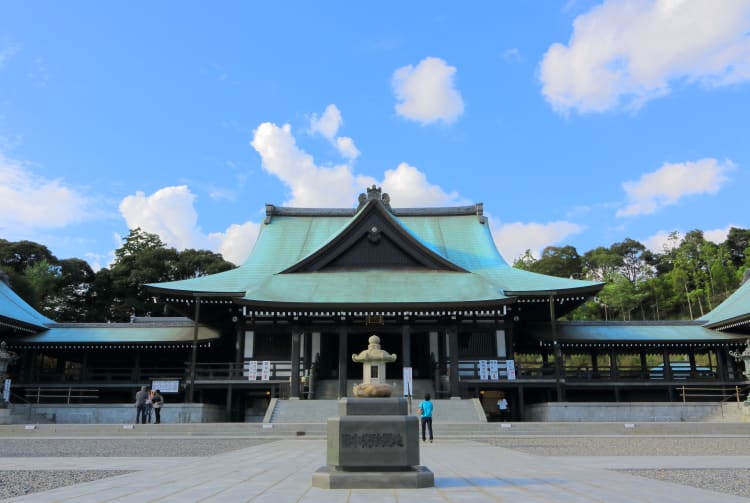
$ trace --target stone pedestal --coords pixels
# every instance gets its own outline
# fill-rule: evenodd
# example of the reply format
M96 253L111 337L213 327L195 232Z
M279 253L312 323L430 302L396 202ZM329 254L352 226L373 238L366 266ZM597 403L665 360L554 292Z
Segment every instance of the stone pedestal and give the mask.
M9 408L1 408L0 406L0 425L4 425L11 424L11 409Z
M334 489L341 488L418 488L434 486L434 474L426 467L419 465L419 428L417 416L407 416L408 405L405 398L345 398L339 401L339 417L327 419L327 464L313 473L312 482L314 487Z

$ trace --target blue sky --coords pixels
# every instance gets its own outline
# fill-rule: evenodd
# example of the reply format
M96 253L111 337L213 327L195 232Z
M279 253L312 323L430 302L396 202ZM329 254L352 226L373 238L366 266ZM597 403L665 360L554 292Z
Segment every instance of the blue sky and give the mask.
M60 258L83 257L96 268L107 266L128 229L139 226L178 248L209 248L238 264L248 255L262 221L265 203L294 206L352 207L367 184L381 184L395 207L444 206L483 202L499 249L509 262L530 248L536 257L545 245L575 245L580 253L631 237L658 249L670 231L704 230L709 238L722 242L730 226L750 227L746 203L750 187L750 1L627 0L547 2L485 2L469 7L456 2L126 2L10 1L0 4L0 237L13 241L27 239L45 244Z

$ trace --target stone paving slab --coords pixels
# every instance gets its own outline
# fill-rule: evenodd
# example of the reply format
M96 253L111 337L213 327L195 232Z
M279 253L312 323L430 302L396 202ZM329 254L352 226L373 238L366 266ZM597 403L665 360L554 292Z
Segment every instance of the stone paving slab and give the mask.
M435 472L436 487L423 489L341 490L318 489L311 486L312 471L325 464L325 440L287 439L217 455L197 458L24 458L0 459L0 470L11 470L34 465L34 470L45 469L137 469L141 471L5 500L9 502L161 502L242 502L367 503L390 502L406 503L511 501L516 502L643 502L678 503L718 500L729 503L749 500L739 497L621 473L606 468L679 467L750 467L750 456L679 457L675 456L566 456L554 457L536 456L468 440L439 440L434 444L421 444L421 462Z

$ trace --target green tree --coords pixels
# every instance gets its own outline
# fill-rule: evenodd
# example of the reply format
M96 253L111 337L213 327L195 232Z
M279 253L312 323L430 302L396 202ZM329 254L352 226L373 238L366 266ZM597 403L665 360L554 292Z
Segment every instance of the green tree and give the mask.
M582 260L575 247L568 245L569 246L557 247L550 246L545 247L539 260L532 264L530 270L539 273L553 276L578 279L582 278Z

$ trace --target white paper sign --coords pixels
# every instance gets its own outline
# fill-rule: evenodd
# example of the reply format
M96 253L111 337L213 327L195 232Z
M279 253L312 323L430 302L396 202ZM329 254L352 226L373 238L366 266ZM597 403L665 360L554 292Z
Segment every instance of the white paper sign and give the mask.
M180 379L165 379L163 380L152 380L151 389L160 391L160 393L178 393L179 389Z
M489 363L489 368L490 380L499 380L499 372L498 361L496 360L490 360Z
M266 360L262 362L261 371L261 380L265 381L269 381L270 379L271 367L271 362Z
M246 369L246 373L248 380L256 380L258 372L258 361L249 361L245 363Z
M489 378L488 363L486 360L479 360L478 365L479 363L479 378L482 380L486 380Z
M516 380L516 372L515 363L513 359L510 359L506 361L506 363L508 380Z
M7 378L9 379L5 379L3 389L3 401L8 402L10 398L11 379Z

